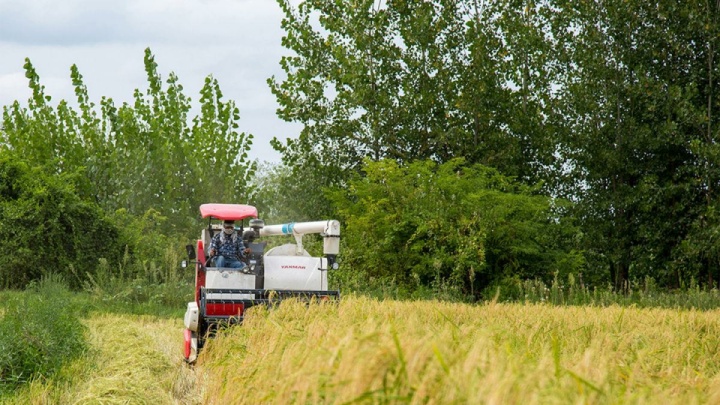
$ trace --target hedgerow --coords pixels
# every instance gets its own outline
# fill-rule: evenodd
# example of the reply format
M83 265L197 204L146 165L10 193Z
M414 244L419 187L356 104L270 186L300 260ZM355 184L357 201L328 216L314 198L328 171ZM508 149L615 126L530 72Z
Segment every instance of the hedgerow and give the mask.
M116 262L122 255L118 228L96 204L80 197L77 191L81 187L79 177L72 173L54 173L50 167L31 165L15 153L5 150L0 152L0 243L5 254L0 255L0 279L4 288L23 288L30 282L50 274L63 274L70 283L75 282L70 273L71 268L82 275L93 272L101 257Z

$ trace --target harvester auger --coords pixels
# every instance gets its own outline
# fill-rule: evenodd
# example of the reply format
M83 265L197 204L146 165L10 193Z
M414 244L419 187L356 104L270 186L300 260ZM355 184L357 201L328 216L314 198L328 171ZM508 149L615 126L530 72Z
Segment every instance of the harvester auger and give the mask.
M337 257L339 251L340 223L335 220L293 223L266 226L258 217L257 209L251 205L229 204L202 204L200 208L201 217L208 218L208 226L202 230L201 237L195 246L187 245L188 257L195 265L195 299L188 303L184 319L184 358L189 363L194 363L208 336L220 326L242 322L245 310L256 305L269 305L277 303L283 299L293 297L305 300L339 298L339 291L328 290L327 270L338 268ZM242 269L216 267L209 255L210 243L214 234L222 231L222 221L226 220L236 221L236 231L242 236L245 246L250 248L250 252L246 257L246 266ZM302 241L303 234L320 234L323 238L323 257L313 257L303 248ZM267 242L255 238L279 235L293 235L296 242L275 247L265 252ZM244 229L244 222L247 218L249 229Z

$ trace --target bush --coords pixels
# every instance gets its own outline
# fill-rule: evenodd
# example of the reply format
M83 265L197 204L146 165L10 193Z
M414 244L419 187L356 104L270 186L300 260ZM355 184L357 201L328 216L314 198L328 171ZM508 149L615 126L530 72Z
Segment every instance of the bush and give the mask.
M37 283L33 283L25 293L12 296L3 303L4 312L0 322L0 393L5 393L28 381L40 377L47 377L58 371L62 365L84 352L86 345L84 338L85 329L78 316L80 309L72 294L59 277L48 277Z
M8 254L0 256L0 279L4 288L22 288L48 274L62 274L73 289L83 288L88 281L99 280L109 274L124 283L141 278L150 283L176 282L175 269L179 264L177 259L183 250L180 244L163 234L167 219L155 210L149 210L140 218L120 209L108 216L96 203L81 198L82 177L71 174L52 174L51 168L33 167L9 151L0 151L0 243ZM108 268L112 269L112 273L97 274ZM179 253L167 254L170 247Z
M62 274L73 283L76 279L70 277L71 265L80 275L93 272L100 258L116 261L121 257L122 249L118 242L118 229L95 203L82 199L76 190L81 187L79 177L71 173L51 174L53 170L48 167L32 167L11 151L0 151L0 244L6 254L0 255L0 279L4 288L23 288L29 283L49 274Z
M94 275L88 277L83 284L84 290L88 293L92 304L103 311L163 315L176 314L184 309L187 303L194 298L193 278L194 274L190 269L180 270L178 262L173 265L163 262L160 268L153 263L146 265L136 263L128 267L141 266L141 271L125 271L122 264L117 268L110 268L107 262L102 262ZM174 258L179 259L179 255L172 255L178 250L168 247L165 261Z
M564 217L560 201L541 195L538 188L528 187L485 166L466 164L461 158L442 164L422 160L402 167L393 161L367 162L364 177L354 179L347 188L334 192L331 196L343 224L343 263L339 273L359 273L363 274L338 274L337 279L346 285L365 280L391 280L417 291L420 296L427 295L427 289L447 297L480 297L482 290L505 277L538 278L549 282L560 268L563 273L578 272L584 264L582 252L573 249L577 228Z

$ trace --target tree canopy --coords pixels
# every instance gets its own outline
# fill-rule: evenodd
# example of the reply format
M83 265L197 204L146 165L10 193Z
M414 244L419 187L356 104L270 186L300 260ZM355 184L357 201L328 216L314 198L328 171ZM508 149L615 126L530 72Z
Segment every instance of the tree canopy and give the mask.
M321 215L340 215L348 225L345 235L350 261L372 263L378 277L390 276L377 269L382 258L359 251L368 232L379 232L385 247L398 255L395 276L425 285L440 280L473 291L478 280L485 286L504 276L541 277L564 271L582 271L595 284L611 283L619 290L638 278L653 277L666 287L681 287L694 279L716 288L720 274L720 217L718 209L720 182L717 80L720 3L624 0L587 1L477 0L384 0L304 0L294 6L287 0L277 0L283 12L284 45L290 52L279 62L287 75L267 81L279 104L279 118L304 124L299 136L271 143L283 156L283 167L264 167L259 177L247 155L254 137L239 130L239 112L232 101L224 101L218 82L209 75L201 92L199 115L189 118L191 101L174 73L163 82L149 48L144 55L149 88L134 91L133 102L117 106L110 97L93 104L76 66L70 72L78 107L63 100L53 105L29 59L24 66L32 94L26 105L4 106L0 145L57 174L82 177L74 186L82 201L92 200L109 213L120 209L138 217L152 209L167 217L173 230L189 230L197 218L197 205L206 201L233 202L250 200L279 220L312 220ZM432 234L443 238L445 250L417 242ZM396 222L396 228L368 229L374 217ZM452 236L436 222L441 220L467 233ZM447 203L437 213L428 208ZM454 265L463 262L464 274Z
M32 166L18 154L5 150L0 150L0 240L5 252L0 258L0 276L3 288L24 286L29 282L51 274L64 274L69 281L77 282L78 278L94 272L100 258L118 262L124 249L121 243L120 232L114 222L95 203L80 198L77 191L84 179L75 172L57 175L52 173L52 166Z
M549 282L555 277L582 272L584 258L574 247L578 230L570 218L566 218L550 198L537 194L537 188L526 186L499 174L497 170L479 164L469 165L462 159L454 159L440 165L427 161L418 161L401 167L393 160L367 162L363 176L354 177L346 190L337 190L332 197L345 228L343 237L345 245L343 266L348 266L357 277L396 282L416 287L431 286L453 290L459 295L476 296L484 289L507 279L539 279Z
M343 187L355 173L361 173L364 160L390 159L402 165L425 159L443 164L461 156L470 164L483 164L528 186L540 183L545 196L572 201L571 213L579 222L586 273L599 282L609 281L621 289L634 278L654 277L667 286L681 286L694 278L716 287L720 271L717 204L720 181L718 138L717 55L720 26L718 2L631 1L503 0L493 2L444 0L413 2L403 0L338 2L331 0L306 0L293 7L287 0L277 0L283 10L284 46L291 52L280 61L288 77L269 81L280 105L280 118L305 124L299 138L275 144L287 163L315 172L326 186Z
M118 107L111 98L103 97L98 105L91 101L79 70L73 64L70 74L77 99L77 108L64 99L54 106L30 60L26 60L25 69L32 95L25 107L18 101L4 108L0 144L39 165L50 164L59 173L81 171L88 180L81 191L109 212L122 209L139 217L152 208L167 217L171 228L182 233L190 231L197 220L197 207L203 202L237 202L245 195L247 182L253 175L256 165L247 155L253 141L253 135L239 131L239 111L232 101L225 101L217 80L208 75L200 92L200 113L190 120L191 99L184 94L178 77L172 72L163 83L154 55L146 48L144 62L148 83L146 91L134 90L132 104L124 103Z
M425 158L443 162L459 156L470 162L488 164L508 175L518 176L532 182L542 178L546 167L553 164L553 145L547 137L552 133L546 129L553 115L550 101L552 70L548 55L552 45L544 33L548 22L542 15L513 7L506 1L483 7L473 3L450 0L423 2L365 0L354 2L312 0L301 2L296 9L285 0L279 0L285 14L282 26L287 31L282 44L293 52L280 61L288 76L281 82L273 78L269 81L281 107L279 113L281 118L305 124L299 138L275 144L289 162L324 166L326 170L357 171L366 155L375 161L386 157L403 163Z

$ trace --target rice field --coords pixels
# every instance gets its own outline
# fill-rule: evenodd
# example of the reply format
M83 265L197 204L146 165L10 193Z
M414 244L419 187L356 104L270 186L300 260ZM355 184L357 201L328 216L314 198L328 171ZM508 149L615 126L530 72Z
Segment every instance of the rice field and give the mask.
M550 404L720 404L720 311L708 311L610 307L531 305L489 303L473 305L426 301L385 301L359 297L345 297L338 303L308 305L287 301L275 309L252 308L242 326L227 329L209 341L194 368L182 362L182 320L128 315L94 314L87 321L91 351L52 381L35 381L16 396L13 403L136 404Z
M685 404L720 403L720 312L610 307L555 307L547 305L510 305L491 303L477 306L436 302L409 302L379 301L363 298L346 298L338 305L316 305L309 307L288 303L273 311L261 310L249 317L242 328L233 328L213 341L202 356L200 366L208 374L204 395L207 403L303 403L518 404Z

